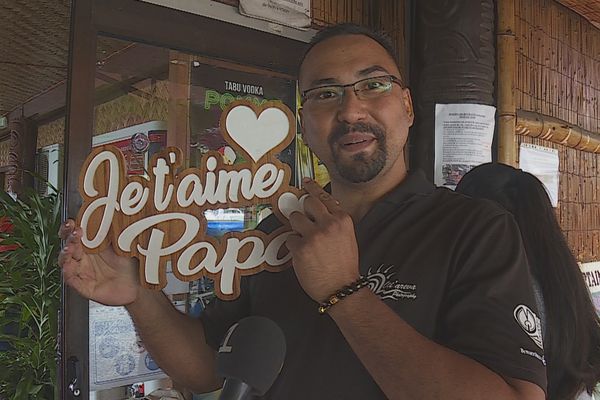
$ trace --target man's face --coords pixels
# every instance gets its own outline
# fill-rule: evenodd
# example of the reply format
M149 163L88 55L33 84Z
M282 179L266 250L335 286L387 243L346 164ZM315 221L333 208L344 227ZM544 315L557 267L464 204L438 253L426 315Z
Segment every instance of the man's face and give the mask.
M407 140L408 130L413 121L412 105L409 90L394 83L390 95L360 100L350 87L346 88L341 101L326 105L310 100L304 101L302 113L302 127L304 138L312 150L326 165L332 178L354 183L367 182L398 167L404 171L403 149ZM299 80L301 91L325 85L345 85L367 78L389 75L400 77L397 66L386 50L375 41L363 35L345 35L331 38L315 46L308 54L301 68Z

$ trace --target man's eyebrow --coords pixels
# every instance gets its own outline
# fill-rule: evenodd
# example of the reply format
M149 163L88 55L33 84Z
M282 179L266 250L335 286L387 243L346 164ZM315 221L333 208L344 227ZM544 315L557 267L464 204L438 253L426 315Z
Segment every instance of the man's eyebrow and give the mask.
M369 67L362 70L358 71L357 76L366 76L374 72L383 72L389 74L388 70L383 67L379 65L374 65ZM334 78L321 78L323 79L318 79L311 82L311 87L316 87L326 85L339 84L338 80Z
M321 78L323 79L318 79L311 82L311 87L315 87L324 85L337 84L338 82L336 79L332 78Z
M358 74L359 76L368 75L374 72L383 72L387 74L389 74L388 70L387 70L383 67L379 65L374 65L359 71Z

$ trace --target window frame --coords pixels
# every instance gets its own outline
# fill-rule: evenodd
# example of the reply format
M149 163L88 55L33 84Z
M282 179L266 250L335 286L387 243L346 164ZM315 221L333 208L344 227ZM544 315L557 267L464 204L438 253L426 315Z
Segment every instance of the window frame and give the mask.
M251 28L255 21L247 17L249 27L205 16L190 13L142 1L130 0L76 0L71 3L71 16L65 129L64 192L63 218L75 218L82 203L78 190L79 173L91 148L93 128L93 111L96 103L94 83L96 70L96 55L97 37L101 35L163 47L209 58L228 63L234 63L295 77L297 65L308 44L297 37L309 39L313 32L309 31L298 36L297 32L290 38ZM59 396L63 399L89 399L89 301L81 297L71 288L63 285L61 302L59 378ZM77 397L68 389L75 373L80 393ZM69 360L77 360L76 373ZM210 1L216 7L232 7Z

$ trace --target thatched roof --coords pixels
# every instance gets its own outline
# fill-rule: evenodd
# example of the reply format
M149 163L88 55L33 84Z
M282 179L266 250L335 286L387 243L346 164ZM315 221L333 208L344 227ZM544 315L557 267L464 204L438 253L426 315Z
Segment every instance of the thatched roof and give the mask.
M72 0L1 0L0 5L0 24L2 28L0 40L0 116L5 115L30 99L66 80L67 72L70 6ZM563 4L584 16L600 28L600 0L558 0ZM109 44L99 40L98 45L99 59L108 54L113 50Z
M562 4L570 8L584 17L597 27L600 28L600 0L557 0Z
M2 0L0 4L0 26L2 26L2 37L0 37L0 115L4 115L33 97L47 90L66 79L67 75L70 0Z

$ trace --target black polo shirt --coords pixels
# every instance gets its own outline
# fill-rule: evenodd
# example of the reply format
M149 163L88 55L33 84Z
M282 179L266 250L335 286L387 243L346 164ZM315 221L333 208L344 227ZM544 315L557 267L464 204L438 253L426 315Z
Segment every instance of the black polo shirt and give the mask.
M378 202L355 227L359 249L361 274L369 274L369 287L403 319L423 335L442 345L474 359L501 375L530 381L545 389L546 380L540 328L528 270L518 228L511 215L489 201L471 199L446 189L433 187L420 171L408 176L398 187ZM208 344L217 349L227 329L238 320L249 315L260 315L273 319L282 329L286 337L287 351L283 369L265 399L385 399L384 395L352 350L332 319L318 314L316 303L306 295L291 269L275 273L265 271L242 279L240 298L234 301L213 301L201 316ZM264 225L274 225L272 220Z

